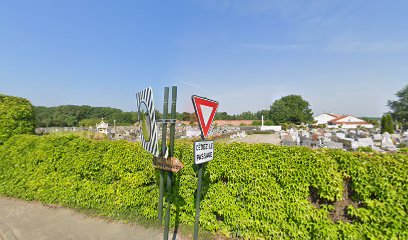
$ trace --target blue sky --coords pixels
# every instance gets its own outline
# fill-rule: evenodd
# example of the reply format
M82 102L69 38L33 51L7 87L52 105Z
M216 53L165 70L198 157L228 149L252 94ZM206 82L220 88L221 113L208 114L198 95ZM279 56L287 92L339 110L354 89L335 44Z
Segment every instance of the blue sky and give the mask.
M178 111L193 111L190 98L193 93L220 101L219 111L226 111L232 114L269 108L273 101L289 94L299 94L310 102L314 113L331 112L361 116L378 116L387 111L386 100L395 99L394 93L408 84L408 1L290 1L242 0L116 1L97 1L75 0L68 1L41 0L37 1L2 1L0 11L0 92L29 98L34 105L54 106L68 104L117 107L126 111L135 111L135 92L149 86L154 89L156 107L161 110L163 86L178 85Z

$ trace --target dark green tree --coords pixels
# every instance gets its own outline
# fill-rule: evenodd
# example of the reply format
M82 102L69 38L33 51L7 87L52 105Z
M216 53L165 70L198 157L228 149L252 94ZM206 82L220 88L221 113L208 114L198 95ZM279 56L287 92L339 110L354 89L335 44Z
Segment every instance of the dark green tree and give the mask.
M47 107L39 106L35 107L36 123L37 127L62 127L69 126L67 127L84 125L85 122L87 126L91 122L95 122L96 118L100 120L104 116L105 121L112 125L115 119L116 121L116 125L130 125L135 124L137 116L136 112L124 112L119 109L107 107L75 106L77 105L61 105L63 106L51 107ZM157 110L156 115L156 119L157 117L161 118Z
M391 114L388 114L387 117L387 129L388 129L390 134L393 134L394 132L394 125L393 120Z
M194 118L193 115L194 113L183 112L182 115L181 120L184 121L190 121Z
M80 120L78 124L79 126L90 127L94 127L99 123L101 122L101 119L83 119L81 120Z
M265 120L270 118L270 110L262 110L260 111L259 111L255 114L256 118L256 119L261 120L263 115L264 119Z
M394 129L393 120L390 114L386 114L382 116L381 121L381 133L383 133L387 132L391 134L395 133L394 132Z
M307 123L312 123L313 119L313 113L310 108L310 104L306 101L299 95L289 95L281 98L282 99L277 100L271 105L270 110L270 117L274 124L292 123L296 124Z
M215 115L214 120L235 120L235 116L228 115L227 112L217 112Z
M241 120L256 120L257 118L255 114L249 111L245 111L247 112L244 112L236 116L236 119Z
M4 95L0 94L0 144L1 144L13 135L19 134L34 133L35 127L35 120L33 107L31 103L26 99L18 97Z
M408 129L408 85L402 89L395 94L396 95L398 99L394 101L388 101L388 105L392 111L391 113L394 118L397 122L401 124L401 125L404 129Z
M155 109L155 114L156 120L162 120L163 119L163 115L160 111L156 110ZM135 116L137 116L137 113L135 113ZM136 119L135 122L137 121ZM136 118L137 120L137 117Z

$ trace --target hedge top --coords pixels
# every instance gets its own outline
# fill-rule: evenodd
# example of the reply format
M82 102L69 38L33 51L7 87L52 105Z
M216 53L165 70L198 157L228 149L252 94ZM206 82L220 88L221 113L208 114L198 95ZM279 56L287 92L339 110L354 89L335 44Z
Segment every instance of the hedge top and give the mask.
M0 144L1 144L13 135L29 133L33 133L35 129L35 122L33 106L31 104L28 100L23 98L11 96L0 94Z

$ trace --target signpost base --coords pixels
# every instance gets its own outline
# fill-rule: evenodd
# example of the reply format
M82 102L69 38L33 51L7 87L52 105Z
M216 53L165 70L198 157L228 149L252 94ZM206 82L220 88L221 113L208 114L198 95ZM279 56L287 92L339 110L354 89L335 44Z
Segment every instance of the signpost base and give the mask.
M196 213L195 217L194 234L194 240L197 240L198 238L199 225L200 211L200 202L201 192L202 180L204 168L203 164L199 164L198 166L197 164L198 170L198 184L196 198Z
M158 212L158 220L160 225L162 225L162 220L163 204L164 186L164 170L160 170L159 183L159 195Z
M167 193L168 195L166 200L167 204L166 208L165 225L164 233L163 238L164 240L168 240L169 230L170 219L171 201L172 183L172 172L167 172Z

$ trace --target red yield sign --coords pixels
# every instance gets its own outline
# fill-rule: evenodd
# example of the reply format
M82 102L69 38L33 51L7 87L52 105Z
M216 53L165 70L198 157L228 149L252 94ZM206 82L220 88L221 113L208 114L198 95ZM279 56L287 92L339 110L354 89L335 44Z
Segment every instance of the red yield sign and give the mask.
M217 101L212 100L194 95L193 94L192 99L195 110L196 116L197 116L202 138L205 139L208 135L209 131L219 104L218 103Z

